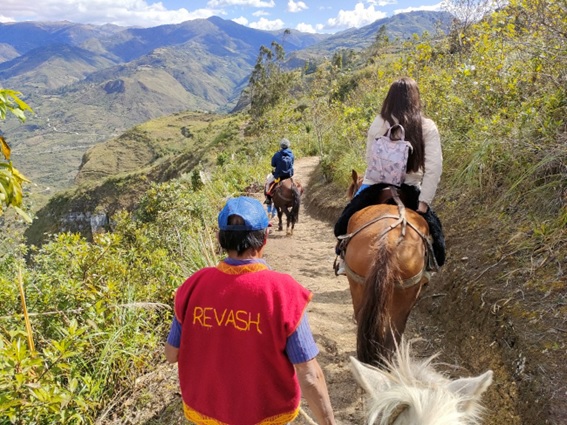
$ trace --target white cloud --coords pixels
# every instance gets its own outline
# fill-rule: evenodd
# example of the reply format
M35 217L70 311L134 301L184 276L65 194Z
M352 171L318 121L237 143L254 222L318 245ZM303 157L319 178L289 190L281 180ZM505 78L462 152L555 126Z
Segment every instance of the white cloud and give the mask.
M314 26L310 24L303 23L299 23L295 28L297 30L306 33L320 33L324 32L325 27L321 24L317 24Z
M294 2L293 0L289 0L287 6L287 11L293 13L299 12L303 10L307 10L308 6L302 1Z
M264 7L274 7L275 5L274 0L267 1L259 0L210 0L207 4L207 6L213 8L217 7L230 6L246 6L259 8Z
M2 13L4 20L21 21L59 21L64 20L81 23L102 24L110 23L123 26L137 26L148 27L169 24L179 23L189 20L207 18L214 15L224 14L223 10L207 9L199 9L192 11L182 8L175 10L167 10L161 2L151 3L144 0L65 0L35 1L31 7L31 2L15 0L2 0Z
M296 25L295 29L301 32L308 33L315 33L317 32L313 25L304 23L300 23Z
M377 6L382 7L395 4L399 3L397 1L397 0L367 0L367 3L373 5Z
M263 10L260 10L253 13L251 14L256 17L263 16L267 16L271 14Z
M241 25L246 26L247 26L249 22L248 19L242 16L241 17L233 19L231 20Z
M2 15L0 15L0 22L3 23L7 23L14 22L16 21L12 18L6 17Z
M260 18L260 20L256 22L251 22L248 26L255 29L264 30L276 30L284 28L284 22L280 19L273 20L271 21L265 18Z
M408 13L414 11L439 11L443 9L444 7L444 2L442 2L434 5L424 6L410 7L403 9L398 9L394 10L393 14Z
M363 3L356 3L354 10L345 11L341 9L336 18L332 18L327 21L326 27L335 29L356 27L357 28L367 25L379 19L385 18L388 15L384 12L375 10L373 5L369 5L366 9Z

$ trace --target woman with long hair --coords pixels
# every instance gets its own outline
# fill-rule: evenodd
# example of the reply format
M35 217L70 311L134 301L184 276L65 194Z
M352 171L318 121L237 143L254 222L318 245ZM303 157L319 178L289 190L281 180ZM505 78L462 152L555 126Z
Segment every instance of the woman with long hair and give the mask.
M433 241L433 247L438 266L444 265L445 259L445 246L441 223L431 207L441 177L443 160L439 132L435 123L423 115L419 89L417 83L411 78L405 77L397 80L391 85L380 111L368 130L366 156L368 166L372 163L375 150L371 149L377 138L387 134L390 128L398 124L405 130L405 140L411 144L407 162L405 178L399 189L400 196L406 206L422 214L429 225ZM390 185L374 179L367 168L361 187L343 211L335 225L334 232L336 237L346 234L349 219L356 212L370 205L386 202L393 202L389 195Z

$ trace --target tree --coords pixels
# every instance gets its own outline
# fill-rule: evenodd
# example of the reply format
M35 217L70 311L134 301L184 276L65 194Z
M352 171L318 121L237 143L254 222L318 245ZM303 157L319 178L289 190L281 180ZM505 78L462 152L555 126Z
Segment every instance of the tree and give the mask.
M31 217L20 208L23 199L22 184L31 182L12 165L11 156L11 149L2 132L0 130L0 149L4 159L0 161L0 215L4 213L4 208L11 207L15 209L22 218L31 223ZM24 102L19 97L21 93L7 89L0 89L0 119L5 121L8 110L22 122L26 120L25 111L32 112L32 109Z
M377 59L384 55L390 44L390 39L387 33L386 25L382 25L378 30L375 37L374 41L368 50L371 57Z
M278 42L272 42L271 49L261 45L257 61L249 81L250 97L250 112L253 118L258 118L262 116L267 108L275 106L285 95L292 77L281 70L281 65L285 58L285 53L283 48Z
M452 50L456 52L460 52L464 50L465 46L463 42L469 33L471 26L482 19L487 14L502 6L506 2L502 0L449 0L444 3L445 10L452 14L454 18L451 31Z

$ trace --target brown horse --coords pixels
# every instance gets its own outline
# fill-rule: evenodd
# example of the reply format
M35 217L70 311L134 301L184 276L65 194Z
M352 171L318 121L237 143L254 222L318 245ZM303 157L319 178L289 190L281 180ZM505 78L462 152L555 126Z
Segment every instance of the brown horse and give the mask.
M357 356L360 361L370 364L381 364L383 359L389 359L404 332L408 317L417 300L423 286L428 283L431 270L435 270L435 264L430 261L432 254L427 223L418 213L405 208L397 195L396 189L390 186L396 205L379 204L367 207L355 213L350 219L348 225L348 233L342 243L346 268L357 326ZM351 198L360 186L362 180L353 169L351 186L348 193Z
M283 230L282 217L285 213L287 222L286 233L288 235L292 235L295 225L298 221L300 206L300 199L303 192L303 188L299 182L289 178L278 183L272 193L273 204L276 209L279 221L278 228L279 232Z

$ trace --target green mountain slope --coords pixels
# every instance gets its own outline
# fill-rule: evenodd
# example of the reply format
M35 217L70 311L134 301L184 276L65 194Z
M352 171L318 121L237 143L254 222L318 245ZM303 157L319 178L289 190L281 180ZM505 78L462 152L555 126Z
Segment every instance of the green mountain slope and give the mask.
M326 44L330 39L338 40L344 37L302 33L292 30L287 34L283 30L271 32L257 30L215 17L204 20L195 20L176 25L165 25L152 28L132 28L84 26L67 22L51 23L0 24L0 42L12 47L22 55L0 65L0 75L5 87L18 89L37 115L30 117L25 126L14 120L7 120L4 128L21 170L36 183L41 191L46 187L64 188L72 185L85 151L97 143L115 137L135 125L150 119L182 111L192 110L228 112L234 108L254 66L261 45L270 46L274 40L282 45L290 57L292 52L317 45L322 47L313 49L291 64L300 68L308 58L321 56L338 45ZM348 33L350 47L361 47L373 41L372 27ZM45 160L37 162L39 156Z
M375 41L376 35L382 26L386 28L386 33L391 40L398 39L403 40L411 38L413 34L421 35L426 31L434 35L438 30L443 33L447 33L450 27L452 19L452 15L446 12L438 12L420 11L407 13L397 14L391 17L378 20L373 23L358 29L351 29L335 34L315 45L307 48L302 54L313 52L324 52L331 53L339 49L353 49L360 50L368 47Z
M115 62L84 49L68 45L51 45L32 50L10 61L0 63L0 79L5 81L6 86L24 88L34 87L34 92L55 89L66 86L82 80L91 73L113 66Z

